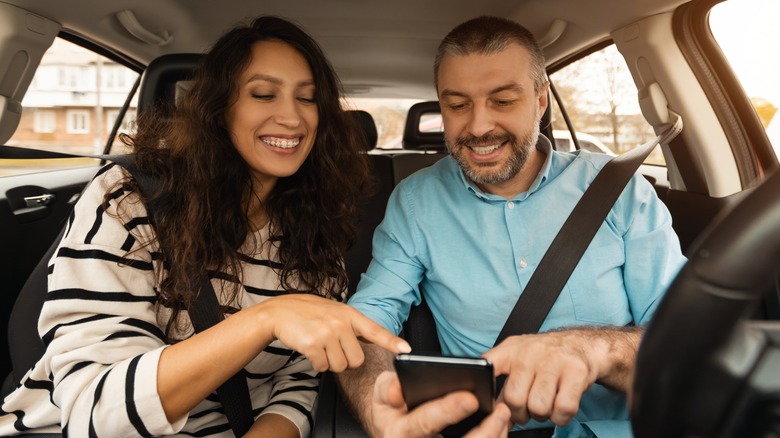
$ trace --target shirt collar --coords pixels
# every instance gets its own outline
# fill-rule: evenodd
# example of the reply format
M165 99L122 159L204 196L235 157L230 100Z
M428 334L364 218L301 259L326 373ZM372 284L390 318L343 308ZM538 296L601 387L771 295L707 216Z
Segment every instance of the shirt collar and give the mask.
M525 199L531 194L538 190L548 179L551 167L551 156L552 146L550 140L545 136L540 133L535 147L539 151L545 154L545 161L536 178L527 191L521 193L514 197L511 201L521 201ZM457 173L465 188L472 192L477 197L486 201L509 201L505 198L484 192L480 189L471 181L466 178L462 170L456 163Z

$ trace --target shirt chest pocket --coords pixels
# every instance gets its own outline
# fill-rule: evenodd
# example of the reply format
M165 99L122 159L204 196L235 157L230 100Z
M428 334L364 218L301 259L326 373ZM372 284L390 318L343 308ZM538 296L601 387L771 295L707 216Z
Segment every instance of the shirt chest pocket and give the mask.
M626 288L623 280L622 269L625 260L622 248L614 246L593 247L593 254L586 254L580 261L566 285L564 290L570 296L575 318L578 322L614 325L624 325L629 323L632 319Z

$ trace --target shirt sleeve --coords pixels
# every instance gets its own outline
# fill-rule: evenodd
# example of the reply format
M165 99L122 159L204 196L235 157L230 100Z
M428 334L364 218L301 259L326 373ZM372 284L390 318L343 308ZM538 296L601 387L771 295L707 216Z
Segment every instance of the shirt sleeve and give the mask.
M349 304L396 335L400 333L413 305L418 305L421 301L419 285L424 273L424 259L426 255L415 219L414 197L409 195L410 187L409 180L405 180L395 188L389 199L384 219L375 231L373 241L373 257L367 270L362 276L356 292L349 301Z
M184 425L186 417L171 424L166 418L157 391L157 370L160 354L167 344L157 321L155 283L153 255L147 242L150 232L144 207L116 183L125 174L116 166L108 166L87 188L76 205L67 231L50 263L49 289L39 322L39 333L47 348L48 367L54 385L53 402L60 408L62 429L72 436L109 436L113 437L165 435L178 432ZM122 209L126 209L131 220L120 219ZM104 194L111 191L109 203L104 206Z
M271 398L261 414L274 413L285 417L297 426L301 437L309 436L313 423L312 411L319 387L319 375L312 367L310 362L303 356L294 352L286 366L274 373Z
M672 218L667 208L658 198L652 185L642 176L638 174L632 178L618 202L626 228L624 236L625 250L624 281L633 318L637 325L647 323L652 317L665 292L687 260L682 253L678 237L672 227Z

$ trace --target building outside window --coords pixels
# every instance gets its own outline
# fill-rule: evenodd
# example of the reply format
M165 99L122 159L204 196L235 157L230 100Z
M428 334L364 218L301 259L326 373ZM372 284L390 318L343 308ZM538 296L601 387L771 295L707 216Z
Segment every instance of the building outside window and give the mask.
M67 132L73 134L81 134L90 132L90 111L84 110L68 110L66 114L67 126Z
M33 131L36 133L51 133L55 132L56 128L56 114L53 110L41 109L37 109L34 114L34 122Z

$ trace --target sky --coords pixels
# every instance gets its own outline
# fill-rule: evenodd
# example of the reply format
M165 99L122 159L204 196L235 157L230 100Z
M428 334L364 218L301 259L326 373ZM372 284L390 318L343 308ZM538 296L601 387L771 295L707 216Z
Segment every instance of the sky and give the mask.
M762 97L772 102L776 107L780 107L780 0L730 0L719 4L712 10L710 18L711 29L723 51L729 59L734 70L750 97Z
M710 16L710 28L749 97L765 99L780 109L780 0L729 0L714 6ZM780 111L777 111L767 127L767 134L776 151L780 157Z

